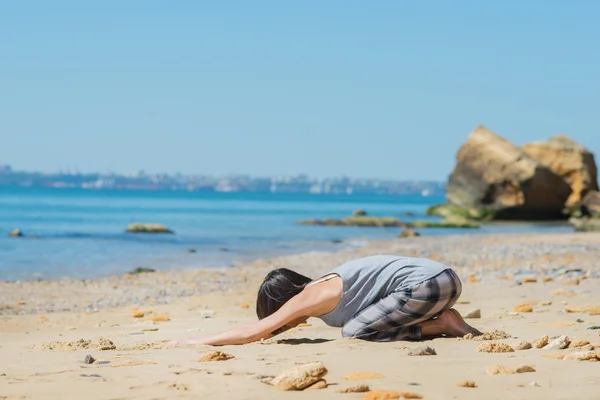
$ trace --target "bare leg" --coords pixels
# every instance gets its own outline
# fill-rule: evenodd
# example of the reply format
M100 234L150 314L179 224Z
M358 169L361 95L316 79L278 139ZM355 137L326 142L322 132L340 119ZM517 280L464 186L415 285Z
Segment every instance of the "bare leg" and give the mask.
M443 335L456 337L459 336L463 336L469 333L480 336L481 332L467 324L459 313L453 309L442 311L437 319L432 319L421 323L421 331L423 336L438 336Z

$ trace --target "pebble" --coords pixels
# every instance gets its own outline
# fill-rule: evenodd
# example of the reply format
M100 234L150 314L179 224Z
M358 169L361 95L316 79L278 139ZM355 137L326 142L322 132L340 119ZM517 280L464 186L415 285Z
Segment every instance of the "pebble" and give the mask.
M567 346L570 348L584 347L585 346L590 344L590 342L585 340L574 340Z
M96 360L93 356L88 354L88 355L85 356L83 363L86 364L93 364Z
M279 390L289 391L292 390L302 390L312 385L321 380L328 372L326 367L320 362L313 362L286 370L274 377L269 383Z
M465 314L464 317L466 319L477 319L481 318L481 310L479 309L475 309Z
M568 347L570 343L570 340L568 336L563 335L555 339L546 346L545 345L544 349L553 350L559 350L564 349Z
M347 374L344 378L348 380L369 380L380 379L385 378L383 377L385 376L380 373L376 372L361 372L357 373Z
M97 374L80 374L81 377L97 378L101 378L101 375Z
M437 355L435 349L429 346L420 346L410 350L408 353L408 356L430 356Z
M516 373L525 373L536 372L536 370L532 367L527 365L524 365L517 367L515 370Z
M359 384L361 385L350 386L352 387L336 391L339 393L361 393L370 391L370 389L369 385L363 384Z
M531 387L540 387L542 386L538 383L534 381L535 382L532 382L528 385Z
M520 313L528 313L533 311L533 307L529 304L525 303L524 304L520 304L515 306L513 309L513 311Z
M486 368L486 372L488 375L509 374L514 374L515 372L514 370L508 367L500 365L496 365Z
M517 350L525 350L530 349L532 348L532 344L528 342L524 341L522 341L514 348Z
M549 341L549 337L546 335L537 339L532 342L533 346L534 347L539 349L542 348L547 345Z
M582 352L577 352L568 354L563 357L563 360L569 360L590 361L599 361L598 353L597 353L593 351L580 351Z
M590 330L600 330L600 326L591 326L586 329Z
M316 390L323 389L327 388L328 384L327 383L324 379L322 379L307 387L306 390Z
M142 332L150 332L157 331L160 329L158 328L144 328L143 327Z
M468 381L463 381L458 383L457 386L461 387L470 388L477 388L477 385L475 381L467 380Z
M501 353L514 352L513 348L507 344L503 343L489 342L485 342L487 343L482 343L476 350L477 352L496 353Z
M200 362L204 362L221 361L229 360L234 358L234 356L228 353L223 352L219 351L215 351L217 352L212 352L205 355L201 357L196 361Z

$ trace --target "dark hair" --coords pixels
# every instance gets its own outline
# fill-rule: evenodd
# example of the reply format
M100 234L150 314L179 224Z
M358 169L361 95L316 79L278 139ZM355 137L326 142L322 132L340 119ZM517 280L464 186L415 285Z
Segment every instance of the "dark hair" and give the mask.
M274 313L293 297L301 292L312 279L291 270L284 268L280 268L272 271L267 275L260 287L258 293L256 307L256 312L259 319L262 319Z

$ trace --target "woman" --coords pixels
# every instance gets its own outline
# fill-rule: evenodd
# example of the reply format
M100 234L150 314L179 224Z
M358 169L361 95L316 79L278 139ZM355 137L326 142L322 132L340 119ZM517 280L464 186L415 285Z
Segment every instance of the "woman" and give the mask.
M256 308L259 321L204 338L184 340L180 344L198 343L210 345L244 344L268 338L296 326L310 317L319 317L329 326L341 328L342 336L374 341L419 340L443 335L454 337L472 333L476 335L482 333L467 324L456 310L452 309L462 291L462 284L455 272L443 264L428 259L381 255L358 259L345 263L324 276L314 281L309 278L288 269L277 269L269 273L259 289Z

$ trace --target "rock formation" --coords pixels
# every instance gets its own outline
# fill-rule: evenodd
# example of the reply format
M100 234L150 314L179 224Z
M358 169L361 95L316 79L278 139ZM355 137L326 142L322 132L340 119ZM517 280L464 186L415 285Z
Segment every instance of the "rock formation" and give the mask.
M560 176L570 185L572 192L567 201L565 206L570 206L578 204L589 191L598 191L598 181L597 168L593 154L580 144L563 135L557 135L547 140L526 144L522 147L528 155L539 163L549 168L556 174Z
M565 204L571 193L571 189L564 179L533 159L523 150L481 125L473 131L456 156L457 162L447 185L447 197L451 203L468 210L483 210L494 213L496 219L520 219L527 220L560 218Z

